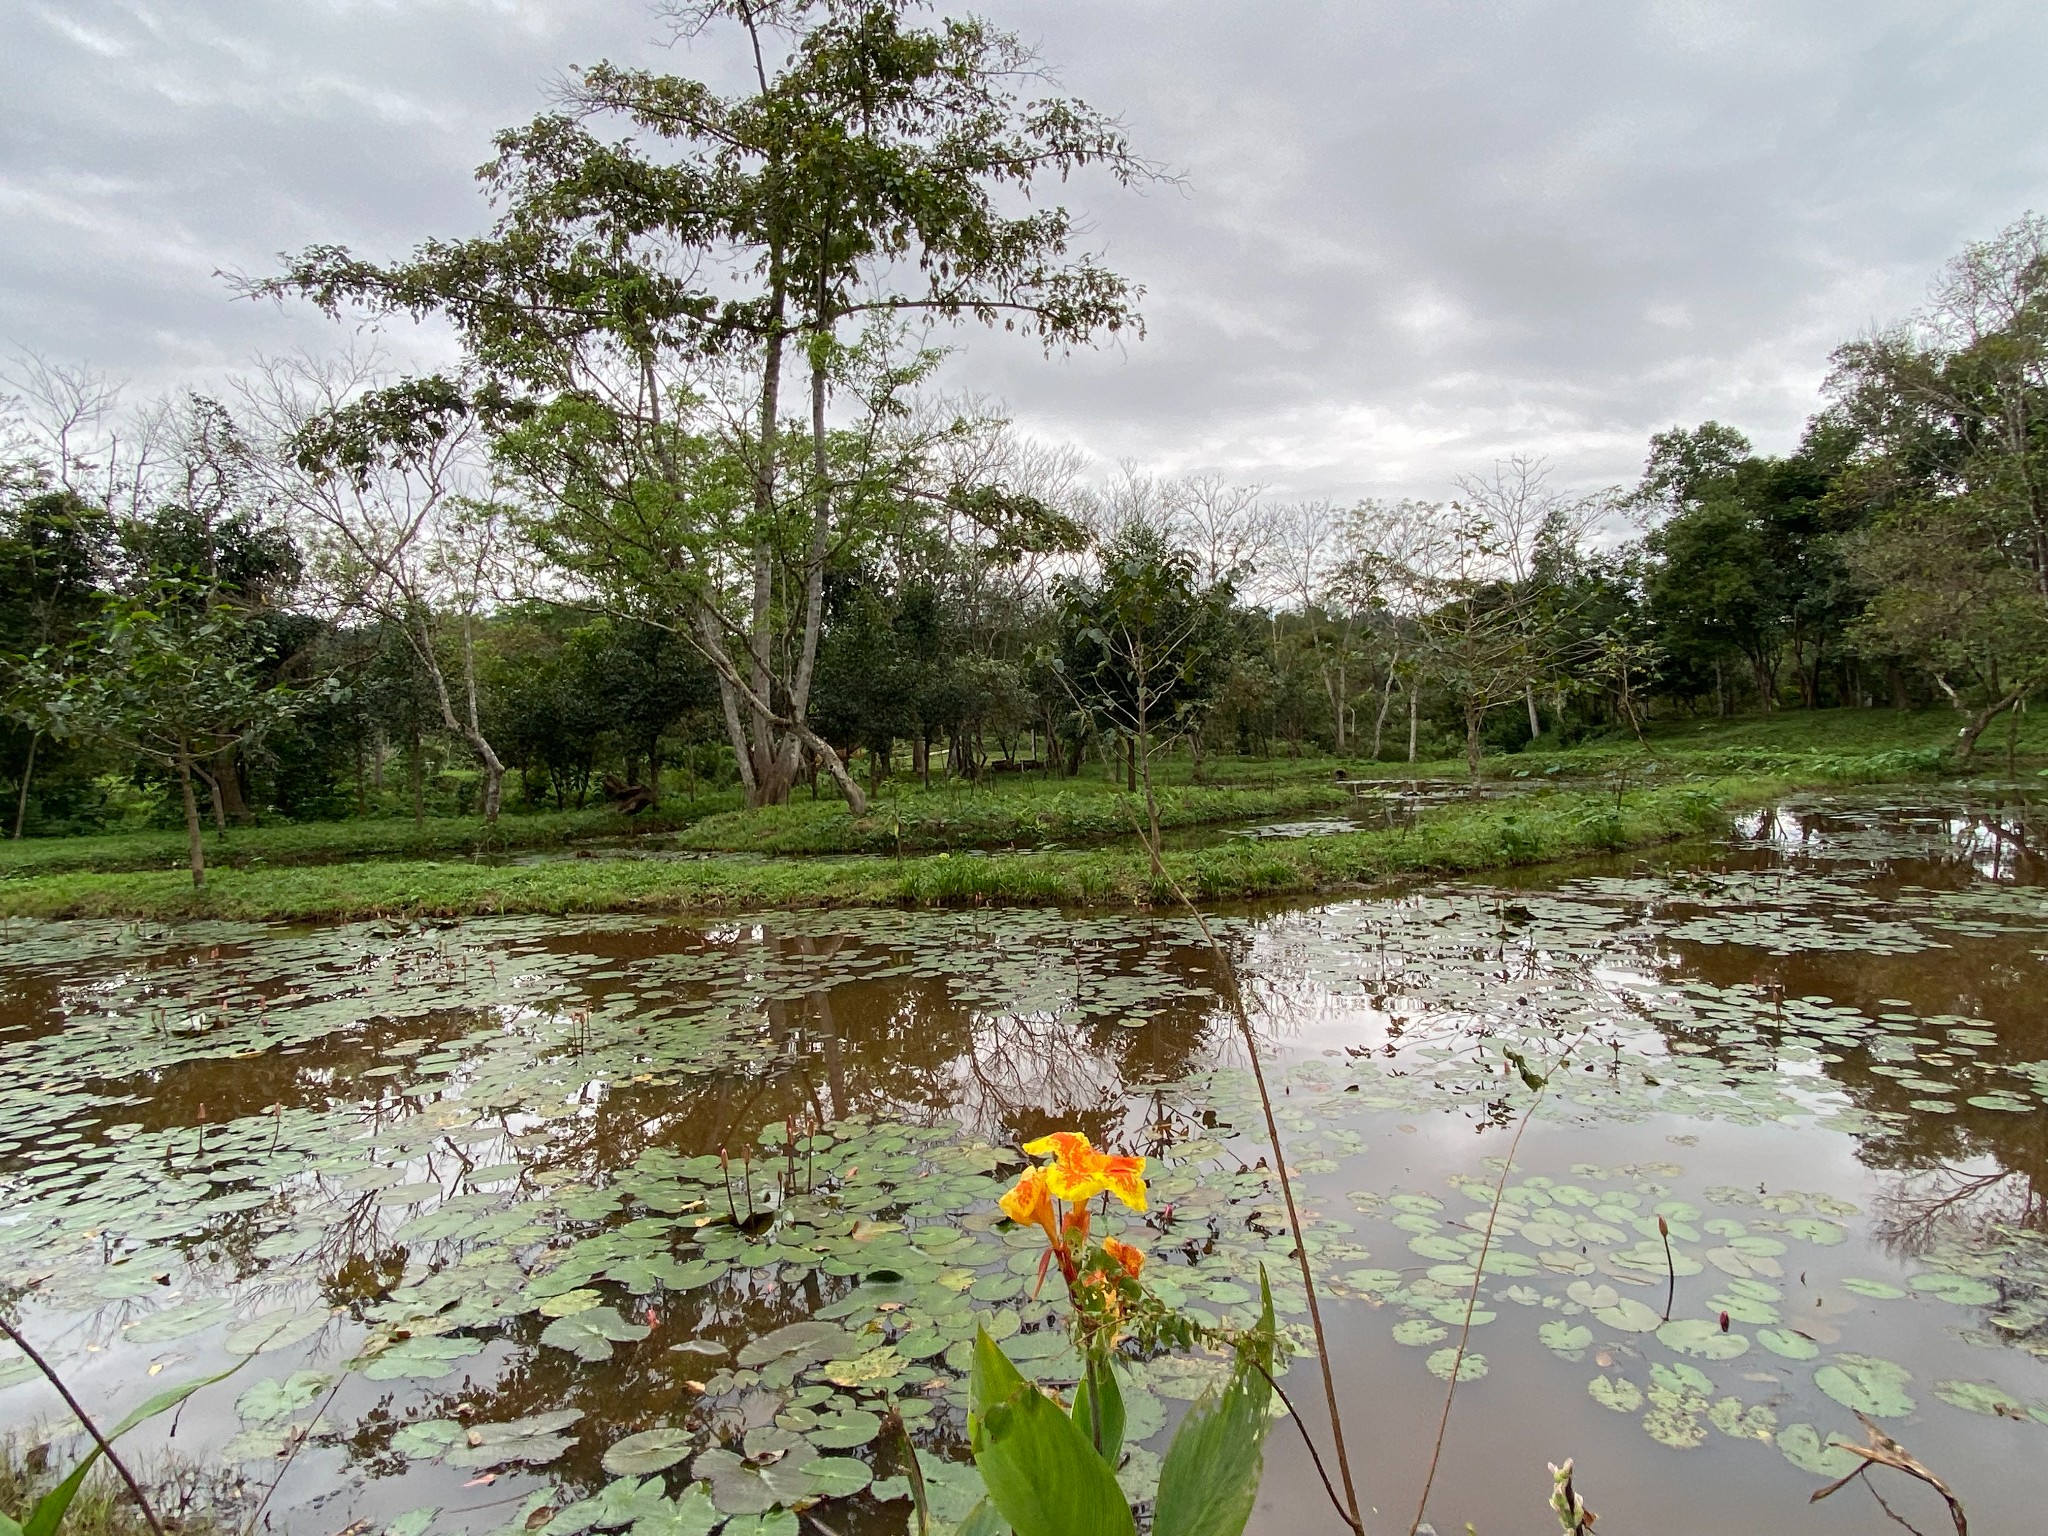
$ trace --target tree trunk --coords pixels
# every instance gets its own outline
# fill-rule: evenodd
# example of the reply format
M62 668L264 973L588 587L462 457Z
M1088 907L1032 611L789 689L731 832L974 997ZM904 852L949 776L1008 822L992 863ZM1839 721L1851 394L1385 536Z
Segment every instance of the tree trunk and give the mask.
M1468 699L1464 709L1466 728L1466 754L1469 778L1476 784L1480 777L1480 768L1482 753L1481 732L1484 710Z
M1138 786L1138 745L1135 737L1126 737L1125 766L1126 787L1127 793L1136 793Z
M424 827L424 778L423 745L420 731L416 723L411 731L408 761L409 787L413 818L416 830Z
M41 732L32 732L22 773L12 834L12 839L17 842L22 839L25 822L25 814Z
M930 778L929 762L930 758L930 738L928 730L921 727L913 739L912 748L912 771L923 787L929 788Z
M1542 730L1533 684L1525 684L1524 694L1531 739L1540 737Z
M241 768L239 745L232 742L213 755L211 775L226 818L233 820L237 824L248 824L255 819L243 794L240 780Z
M1418 759L1419 692L1411 687L1409 691L1407 761L1414 764Z
M176 765L188 838L188 857L194 887L199 889L206 883L201 820L192 779L194 766L189 750L181 743L177 754Z
M1717 718L1725 719L1728 714L1728 703L1721 657L1716 656L1713 663L1715 696L1717 709Z

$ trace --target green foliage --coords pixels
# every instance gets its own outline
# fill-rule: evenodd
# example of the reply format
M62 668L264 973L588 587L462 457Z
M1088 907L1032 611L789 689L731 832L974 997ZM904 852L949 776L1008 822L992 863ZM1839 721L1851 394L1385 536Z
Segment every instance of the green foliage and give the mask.
M1127 1536L1134 1528L1130 1508L1109 1466L1069 1416L1017 1370L984 1330L975 1337L969 1440L991 1502L1019 1536Z
M1119 1459L1125 1413L1109 1356L1091 1352L1070 1416L1021 1375L985 1331L976 1336L969 1438L993 1507L1019 1536L1111 1536L1133 1530L1132 1513L1113 1475ZM1225 1385L1205 1393L1187 1413L1163 1462L1151 1528L1161 1536L1239 1536L1251 1513L1262 1474L1276 1336L1272 1294L1262 1271L1260 1318L1235 1345L1236 1358ZM1101 1441L1091 1438L1099 1416Z

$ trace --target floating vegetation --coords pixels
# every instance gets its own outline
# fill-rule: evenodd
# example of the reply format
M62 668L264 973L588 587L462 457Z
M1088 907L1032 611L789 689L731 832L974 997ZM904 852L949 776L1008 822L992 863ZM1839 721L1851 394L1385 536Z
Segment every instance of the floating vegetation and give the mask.
M245 1365L220 1388L218 1457L327 1486L389 1484L421 1502L379 1518L394 1536L446 1527L523 1536L792 1532L791 1510L831 1500L834 1531L903 1530L911 1504L898 1420L918 1450L935 1518L960 1521L982 1496L965 1444L966 1379L979 1326L1030 1379L1069 1390L1082 1366L1039 1283L1042 1244L996 1211L1025 1141L1063 1123L1152 1158L1148 1212L1098 1211L1099 1233L1145 1229L1147 1289L1209 1327L1249 1327L1264 1262L1285 1332L1300 1325L1291 1243L1207 954L1189 924L1141 916L873 912L792 914L701 928L631 917L296 928L11 923L0 954L0 1299L60 1354ZM1924 821L1808 810L1796 858L1781 847L1789 820L1705 861L1589 872L1541 886L1460 886L1219 921L1274 1048L1275 1109L1308 1202L1307 1246L1343 1332L1390 1392L1583 1391L1652 1454L1768 1444L1800 1475L1842 1476L1856 1415L2019 1434L2048 1427L2048 1247L2038 1183L2048 1039L2030 1020L2048 935L2043 891L1939 865ZM1124 1492L1148 1498L1171 1427L1228 1365L1198 1352L1126 1360ZM1558 1061L1515 1167L1489 1155L1530 1102L1530 1063ZM25 1418L38 1400L23 1361L0 1353L0 1415Z

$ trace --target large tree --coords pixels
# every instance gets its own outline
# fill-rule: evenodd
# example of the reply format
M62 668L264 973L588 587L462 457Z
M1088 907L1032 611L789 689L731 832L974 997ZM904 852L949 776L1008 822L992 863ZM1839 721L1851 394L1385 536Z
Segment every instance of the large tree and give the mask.
M2029 214L1994 238L1969 246L1945 267L1925 308L1908 323L1841 348L1831 383L1841 413L1867 446L1849 474L1852 490L1867 501L1872 525L1857 544L1856 561L1878 590L1858 629L1866 646L1879 654L1902 654L1925 669L1959 714L1958 752L1966 758L1988 723L2048 683L2048 218Z
M1014 36L970 16L915 25L916 0L701 0L676 12L691 38L731 27L751 67L752 85L729 96L696 79L602 65L581 72L567 108L503 135L482 179L502 208L494 230L479 239L429 243L397 265L366 263L335 247L310 250L261 290L305 294L333 312L347 305L448 317L463 338L475 371L469 394L504 430L509 460L566 519L552 523L552 552L576 564L597 599L691 635L717 672L727 729L750 802L784 800L808 749L832 772L856 810L862 793L808 722L829 565L839 553L849 476L872 476L874 466L833 454L830 411L877 319L966 317L1026 330L1054 349L1136 325L1136 289L1072 247L1075 221L1062 207L1031 205L1034 188L1094 165L1123 183L1148 174L1115 121L1064 95L1029 95L1045 77ZM808 420L785 421L785 375L794 364L808 370ZM632 570L630 590L604 578Z

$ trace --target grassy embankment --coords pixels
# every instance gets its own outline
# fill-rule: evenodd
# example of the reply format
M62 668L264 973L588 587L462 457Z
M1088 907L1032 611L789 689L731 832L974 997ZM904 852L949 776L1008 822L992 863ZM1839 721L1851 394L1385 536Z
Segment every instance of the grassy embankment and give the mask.
M1152 904L1171 899L1140 851L1126 847L1092 850L819 859L711 857L700 860L571 860L524 866L399 862L223 870L200 892L179 872L76 873L0 882L0 916L319 919L401 914L552 913L583 911L693 912L825 905ZM1166 855L1167 869L1192 895L1225 898L1345 889L1394 873L1460 871L1538 862L1667 841L1716 827L1736 798L1755 796L1756 780L1632 790L1620 798L1608 790L1534 790L1526 796L1440 808L1414 828L1270 842L1239 841Z
M597 911L724 911L780 906L1006 903L1147 904L1168 898L1128 836L1136 804L1093 773L1074 780L1007 775L981 787L894 785L861 820L830 799L744 813L708 797L651 825L599 814L507 817L494 842L503 849L561 846L684 825L666 844L706 851L702 859L577 859L506 868L450 859L477 846L477 823L351 822L231 833L229 848L254 852L241 867L216 869L205 892L193 891L164 835L40 840L0 849L0 915L315 919L374 915ZM1717 827L1733 809L1802 787L1940 778L1955 722L1947 713L1831 712L1660 726L1645 747L1631 739L1488 758L1487 777L1527 788L1506 800L1450 804L1426 813L1419 827L1169 851L1168 870L1187 890L1210 899L1341 890L1392 874L1470 871L1649 845ZM1356 778L1459 777L1463 765L1350 762L1321 758L1211 761L1205 786L1191 786L1187 761L1163 765L1162 820L1169 828L1273 818L1343 806L1346 792L1331 781L1339 765ZM2018 744L2023 771L2048 759L2048 722L2024 722ZM1084 843L1124 837L1120 846L1044 848L1046 842ZM1977 766L2002 771L2004 741Z
M699 818L729 811L741 802L736 790L671 801L656 812L629 819L604 809L507 815L492 829L478 817L430 817L417 827L410 819L382 818L237 827L222 835L209 828L205 836L208 868L429 859L485 853L533 851L673 832ZM182 827L80 836L0 841L0 879L84 871L159 870L187 865L186 835Z

